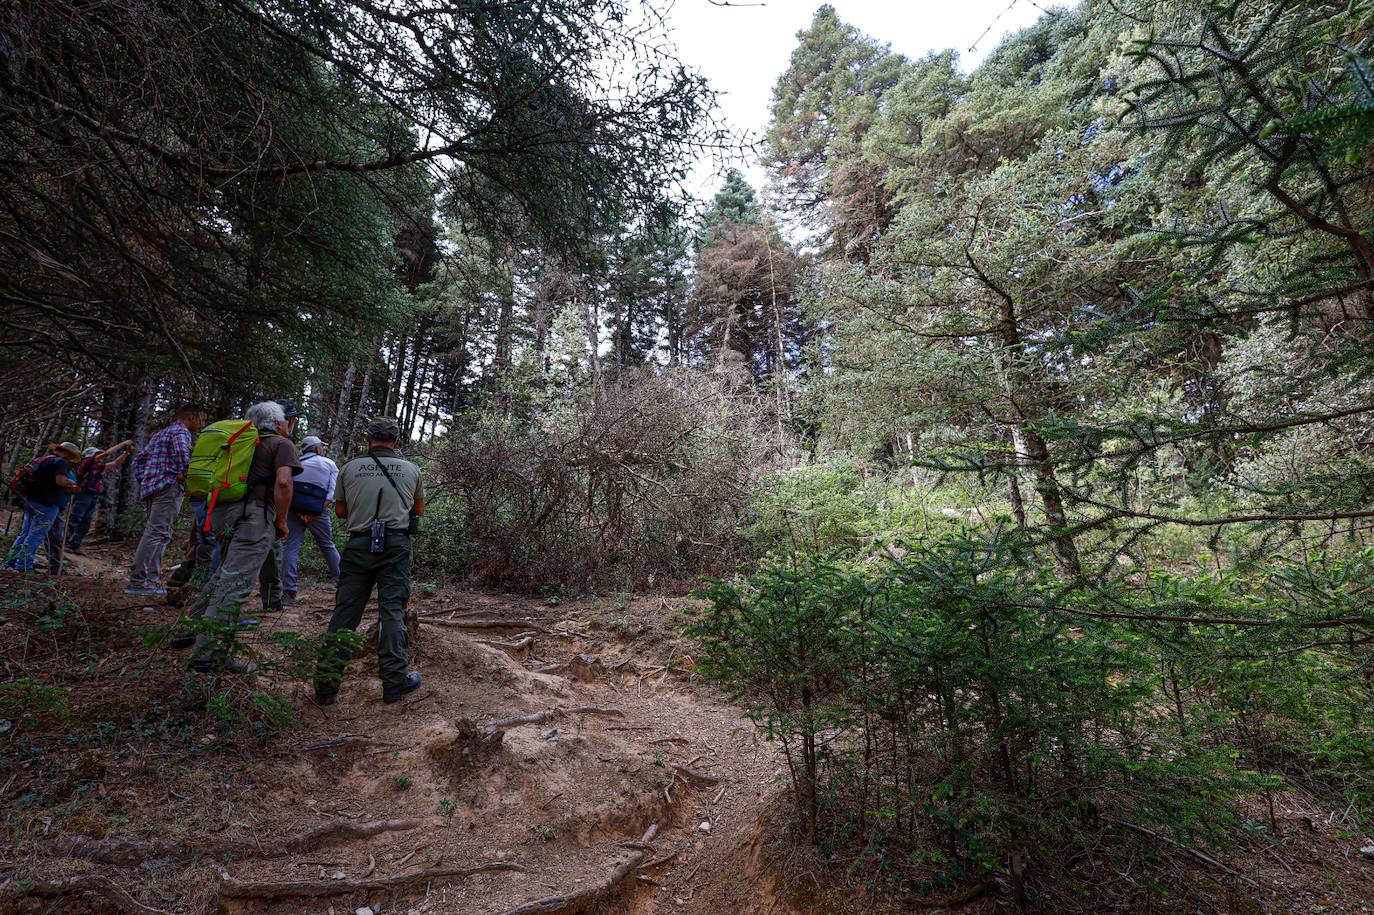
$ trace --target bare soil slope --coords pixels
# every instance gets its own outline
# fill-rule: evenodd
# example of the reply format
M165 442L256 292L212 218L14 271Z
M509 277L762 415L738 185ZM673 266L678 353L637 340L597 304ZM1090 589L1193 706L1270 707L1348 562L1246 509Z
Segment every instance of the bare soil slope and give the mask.
M696 681L690 662L626 612L609 621L586 604L561 607L521 598L444 591L417 595L412 607L420 618L415 667L425 675L425 686L400 704L383 705L373 657L365 653L352 664L336 705L320 709L303 684L244 677L233 689L287 692L296 704L299 726L272 741L225 744L210 719L169 734L185 654L158 647L99 655L90 671L56 671L74 712L59 728L74 740L29 733L30 758L5 757L6 803L22 798L40 816L10 818L22 824L5 870L52 892L91 889L19 903L27 911L74 911L92 904L122 905L98 882L61 885L62 877L97 876L161 911L348 912L380 902L381 911L462 912L551 911L752 911L752 898L772 899L745 871L776 788L779 760L738 712ZM95 552L57 590L83 619L58 625L46 646L12 621L7 634L26 638L5 646L18 669L70 662L75 641L113 649L115 628L169 625L177 612L123 596L113 568ZM259 641L276 631L319 632L327 620L333 594L316 590L280 617L265 617ZM8 576L5 589L17 593L32 586Z

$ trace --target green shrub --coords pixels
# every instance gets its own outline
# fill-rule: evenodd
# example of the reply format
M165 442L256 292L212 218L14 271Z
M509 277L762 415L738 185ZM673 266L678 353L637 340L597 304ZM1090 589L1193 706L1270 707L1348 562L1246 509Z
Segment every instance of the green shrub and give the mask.
M44 684L32 677L23 677L7 683L0 683L0 719L21 723L48 725L66 718L71 713L67 701L68 690L62 687Z
M1218 837L1227 817L1223 799L1264 780L1232 769L1232 750L1185 740L1156 702L1158 682L1155 660L1114 623L1081 618L1066 626L1061 609L1086 597L1069 594L1015 533L981 538L965 532L909 545L903 558L848 566L831 557L797 556L766 562L747 582L714 582L702 593L709 605L691 631L702 640L704 670L747 704L755 724L781 743L788 761L799 820L806 837L824 846L869 858L861 870L927 888L1003 874L1017 889L1028 864L1056 871L1070 855L1096 855L1105 835L1133 845L1141 839L1130 827L1167 830L1202 843Z
M829 461L779 471L763 478L755 488L742 535L751 555L836 554L851 557L865 556L889 544L975 526L989 528L1005 522L1007 511L998 494L983 486L949 484L935 488L917 487L905 476L873 472L863 476L853 462Z

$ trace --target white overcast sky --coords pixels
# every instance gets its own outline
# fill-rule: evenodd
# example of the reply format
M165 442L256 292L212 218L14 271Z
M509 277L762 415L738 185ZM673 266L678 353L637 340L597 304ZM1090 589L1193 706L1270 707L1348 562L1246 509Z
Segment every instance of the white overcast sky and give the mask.
M808 26L822 0L768 0L764 6L716 6L706 0L676 0L667 18L682 61L702 72L720 94L721 113L729 124L758 138L767 125L773 86L787 66L799 31ZM964 70L972 69L1007 34L1031 24L1053 0L831 0L840 18L910 58L918 58L930 50L957 49ZM709 198L719 181L702 168L692 190ZM738 163L757 187L762 185L763 173L756 161Z

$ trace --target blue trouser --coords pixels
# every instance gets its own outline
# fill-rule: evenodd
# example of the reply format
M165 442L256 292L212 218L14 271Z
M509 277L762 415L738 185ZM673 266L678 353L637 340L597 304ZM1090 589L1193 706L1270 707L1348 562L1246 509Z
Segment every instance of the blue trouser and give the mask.
M74 551L79 550L91 528L100 498L100 493L83 491L75 496L72 501L72 507L68 523L67 549Z
M21 528L6 557L5 568L24 572L32 572L34 560L38 550L44 543L51 528L59 513L58 505L44 506L25 500L23 507L23 520Z
M65 509L60 507L45 537L45 548L48 564L48 575L60 575L64 552Z
M294 594L297 589L299 558L305 532L308 528L327 562L331 579L337 584L340 573L340 554L332 538L329 515L324 512L316 516L307 524L296 512L289 512L288 517L288 536L284 544L282 582L284 591Z

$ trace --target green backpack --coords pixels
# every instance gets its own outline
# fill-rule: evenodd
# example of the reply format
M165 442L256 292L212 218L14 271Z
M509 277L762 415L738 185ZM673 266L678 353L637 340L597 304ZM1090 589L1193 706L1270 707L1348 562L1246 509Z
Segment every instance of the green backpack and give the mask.
M199 498L208 498L207 525L208 531L209 516L216 504L241 501L247 494L249 469L259 437L258 431L251 421L241 419L231 419L209 424L200 433L193 446L186 478L187 495Z

